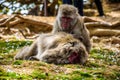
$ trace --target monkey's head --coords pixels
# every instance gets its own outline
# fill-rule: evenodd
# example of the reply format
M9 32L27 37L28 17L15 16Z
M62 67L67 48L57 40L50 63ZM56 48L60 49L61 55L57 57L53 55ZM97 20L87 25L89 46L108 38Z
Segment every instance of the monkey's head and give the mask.
M66 57L68 61L68 63L74 64L78 63L76 64L84 64L86 62L88 55L87 51L86 53L85 47L82 43L77 40L72 39L75 41L69 41L63 45L62 44L62 48L64 48L62 52L62 53L66 54Z
M72 52L70 56L68 58L69 63L76 64L76 63L83 64L86 62L86 59L88 56L87 52L85 52L82 50L78 51L79 52L76 51ZM83 57L84 57L84 58L83 59Z
M75 8L75 7L71 5L63 4L64 5L60 5L58 12L58 15L57 16L60 22L59 23L60 27L61 25L62 30L68 32L72 30L70 29L74 29L73 28L76 23L78 18L79 18L78 14L79 16L77 8Z

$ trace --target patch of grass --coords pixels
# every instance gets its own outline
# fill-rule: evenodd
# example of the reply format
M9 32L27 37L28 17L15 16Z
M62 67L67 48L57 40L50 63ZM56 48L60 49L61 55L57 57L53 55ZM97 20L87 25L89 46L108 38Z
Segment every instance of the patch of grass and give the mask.
M109 50L102 49L98 50L99 49L92 49L91 52L90 57L94 58L95 59L101 60L102 63L103 61L103 63L112 65L117 64L117 60L115 56L116 56L117 53Z
M95 68L97 67L97 68L101 66L99 64L94 62L91 62L87 65Z
M14 72L7 72L4 70L2 70L4 69L0 67L0 80L6 80L19 79L30 79L30 77L26 75L23 74L21 75Z
M78 74L84 77L91 77L93 76L89 73L80 71L73 71L72 75L73 74Z
M28 76L23 74L21 75L22 74L18 74L14 72L6 72L6 74L2 75L1 75L0 79L2 80L6 80L19 79L32 79Z
M55 76L54 74L52 78L54 80L70 80L71 78L71 76L70 75L61 74L57 75Z
M0 76L7 74L6 73L3 69L3 68L0 67Z
M36 71L32 71L34 72L30 75L33 79L46 79L47 78L47 74L43 72L35 70Z
M120 72L116 72L115 74L116 76L116 80L119 80L120 78Z
M30 45L32 42L33 41L0 41L0 53L9 53L15 51L15 50L20 48L24 46Z
M33 61L29 61L19 60L13 61L14 54L15 50L20 48L31 44L33 42L29 41L7 41L9 42L4 41L0 41L0 65L14 65L12 66L13 70L15 68L20 69L24 69L24 67L29 70L32 69L30 70L34 72L32 72L28 75L29 74L19 74L16 72L8 72L4 70L0 66L0 80L4 80L21 79L25 79L30 80L35 79L40 80L38 79L49 80L120 80L120 75L118 61L119 61L119 57L116 57L116 53L112 51L103 49L92 49L88 60L86 64L82 65L76 64L59 65L49 64L43 62ZM69 73L66 73L67 67L68 68L71 70L69 71L67 71Z
M18 60L17 60L13 62L13 65L21 65L23 62L24 61Z
M0 41L0 64L6 64L13 63L10 61L13 61L14 53L12 52L16 52L14 51L20 48L31 44L33 42L31 41Z

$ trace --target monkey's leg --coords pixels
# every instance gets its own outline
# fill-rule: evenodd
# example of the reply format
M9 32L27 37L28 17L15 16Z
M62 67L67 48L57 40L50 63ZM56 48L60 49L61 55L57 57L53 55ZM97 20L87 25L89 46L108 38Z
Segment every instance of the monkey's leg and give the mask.
M33 56L30 57L30 60L40 60L40 57L46 49L49 49L47 47L51 45L53 45L48 42L49 41L49 37L53 36L50 34L41 34L40 36L39 34L39 38L35 41L38 41L36 42L37 50L37 54ZM53 39L53 38L52 37L52 39Z
M30 60L29 59L30 57L36 55L37 53L37 41L34 41L27 51L27 53L25 53L24 59Z
M36 55L37 52L36 47L37 49L36 42L37 41L33 42L31 46L27 46L22 48L15 56L14 59L20 59L27 60L31 57L29 56L32 56Z
M39 59L41 55L45 49L45 44L44 40L45 42L44 38L47 36L45 34L41 34L37 40L36 41L36 45L35 46L37 47L36 51L37 51L36 55L30 57L30 60L39 60Z
M23 47L15 56L14 59L16 60L20 60L24 59L25 53L26 55L28 48L29 50L29 46L27 46Z

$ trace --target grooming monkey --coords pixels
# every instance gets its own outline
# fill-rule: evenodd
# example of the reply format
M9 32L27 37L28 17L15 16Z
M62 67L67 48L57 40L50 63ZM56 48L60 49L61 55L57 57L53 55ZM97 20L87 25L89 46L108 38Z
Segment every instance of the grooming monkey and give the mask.
M14 58L16 60L20 59L27 60L37 60L49 63L60 64L66 64L70 63L75 64L73 63L83 64L85 63L88 57L88 52L87 52L85 47L82 42L81 42L77 39L73 37L73 35L63 32L56 32L56 34L50 34L52 33L45 34L41 34L36 41L35 40L31 46L27 46L20 50L21 51L17 53Z
M64 5L60 5L56 19L53 27L52 33L55 34L57 33L55 32L58 32L63 31L71 34L76 38L80 40L85 46L88 53L90 52L91 46L89 33L85 25L84 24L82 17L78 14L78 12L77 8L73 7L75 6L65 4Z

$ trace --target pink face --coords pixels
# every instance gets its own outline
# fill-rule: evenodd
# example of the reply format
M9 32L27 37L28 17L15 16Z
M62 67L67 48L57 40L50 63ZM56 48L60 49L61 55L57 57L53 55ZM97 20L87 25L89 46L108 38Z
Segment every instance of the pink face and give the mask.
M62 26L63 30L67 30L71 29L72 25L71 27L72 18L68 17L61 17L61 28Z

